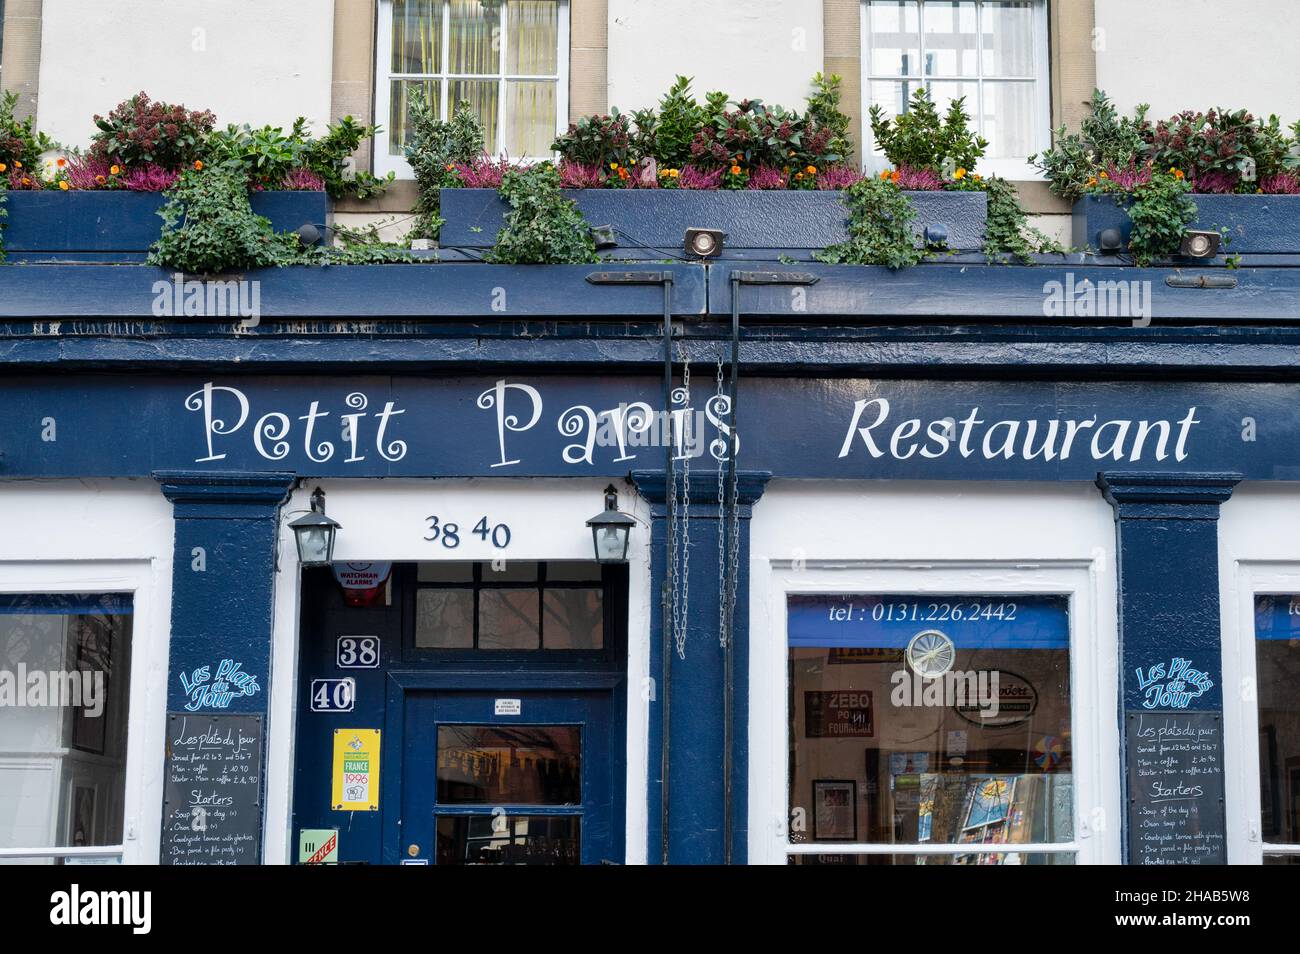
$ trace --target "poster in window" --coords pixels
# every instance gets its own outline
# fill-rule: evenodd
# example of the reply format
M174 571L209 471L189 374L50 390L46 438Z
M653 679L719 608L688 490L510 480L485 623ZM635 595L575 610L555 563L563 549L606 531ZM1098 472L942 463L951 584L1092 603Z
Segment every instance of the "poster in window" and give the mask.
M852 842L857 840L856 807L856 782L852 780L830 780L821 779L813 781L813 835L815 841L841 841Z
M83 681L91 679L98 703L93 711L82 705L76 705L73 710L71 743L74 748L101 755L105 753L105 743L109 718L108 695L111 676L111 657L113 646L113 623L109 618L97 615L86 615L74 617L75 670ZM87 690L83 686L83 700Z

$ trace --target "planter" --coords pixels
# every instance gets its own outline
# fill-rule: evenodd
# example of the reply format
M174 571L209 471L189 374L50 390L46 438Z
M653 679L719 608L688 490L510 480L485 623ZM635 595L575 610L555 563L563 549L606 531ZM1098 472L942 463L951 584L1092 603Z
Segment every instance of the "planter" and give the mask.
M167 199L160 193L117 191L86 191L62 192L8 191L3 242L10 259L17 261L45 258L73 261L140 262L158 238L163 224L158 214ZM291 231L306 223L327 224L330 208L326 193L270 191L250 194L253 211L270 219L277 231Z
M1198 216L1190 228L1217 231L1226 228L1229 241L1223 250L1228 254L1250 253L1265 254L1300 254L1300 195L1192 195L1198 209ZM1119 229L1126 246L1132 226L1127 211L1128 201L1122 201L1113 196L1085 196L1074 203L1072 214L1072 244L1079 248L1098 248L1098 233L1109 228Z
M845 241L847 216L838 191L681 190L629 190L591 189L566 191L592 226L613 226L619 254L660 259L681 251L686 228L694 227L718 228L728 234L723 254L777 252L807 253ZM950 249L961 251L980 249L984 239L987 199L982 192L907 192L917 212L915 226L918 234L928 227L932 235L942 227ZM445 221L439 238L441 247L481 249L492 247L508 207L492 189L443 189L440 208Z

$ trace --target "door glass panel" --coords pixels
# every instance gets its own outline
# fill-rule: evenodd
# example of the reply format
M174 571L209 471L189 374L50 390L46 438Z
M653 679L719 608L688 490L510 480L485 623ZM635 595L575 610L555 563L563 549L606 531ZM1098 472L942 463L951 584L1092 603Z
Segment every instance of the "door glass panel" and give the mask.
M577 726L549 725L473 725L445 724L438 727L437 746L437 800L439 804L489 804L576 805L581 803L581 728Z
M543 598L544 622L544 649L600 649L603 645L603 590L582 588L551 588L544 591Z
M576 816L486 815L440 816L437 821L437 865L576 865L580 863L580 818Z
M789 596L791 835L793 841L901 844L980 844L1069 842L1072 838L1072 771L1068 607L1066 597L1010 595L890 596L841 595Z
M538 589L481 589L480 594L479 649L537 650L540 644L539 595Z
M1300 699L1295 688L1300 678L1300 594L1256 597L1256 680L1259 717L1261 831L1265 842L1300 845Z
M416 614L415 647L420 648L446 649L451 648L472 648L474 641L474 590L459 589L419 589L416 595Z

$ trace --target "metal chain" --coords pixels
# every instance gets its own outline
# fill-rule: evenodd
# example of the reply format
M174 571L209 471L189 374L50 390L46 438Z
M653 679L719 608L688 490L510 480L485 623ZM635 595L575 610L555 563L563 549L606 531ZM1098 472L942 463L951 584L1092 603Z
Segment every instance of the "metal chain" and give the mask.
M684 449L682 474L683 496L682 511L681 576L680 627L675 631L677 655L684 660L689 616L689 581L690 523L690 442L691 427L689 411L690 407L690 364L686 344L683 339L679 344L679 352L683 366L682 379L683 407L687 412L680 417L683 423L682 444Z
M718 634L719 644L724 650L727 643L726 608L726 550L727 534L726 529L724 465L725 455L718 455L717 486L718 522L717 530L718 542L719 612ZM720 350L716 373L716 391L718 423L718 447L725 446L721 423L723 415L723 408L727 403L724 391L724 364ZM726 409L728 416L730 410L728 405Z

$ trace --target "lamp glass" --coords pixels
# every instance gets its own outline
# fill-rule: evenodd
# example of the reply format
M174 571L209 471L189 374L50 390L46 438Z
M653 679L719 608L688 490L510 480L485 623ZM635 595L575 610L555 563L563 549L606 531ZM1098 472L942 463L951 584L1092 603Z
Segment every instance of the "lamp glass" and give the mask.
M610 525L594 525L592 529L597 561L601 563L622 562L625 558L628 544L630 527L626 526Z
M322 565L331 562L334 539L334 527L325 525L306 526L296 529L300 562L304 565Z

